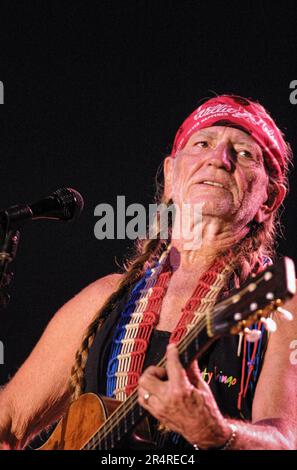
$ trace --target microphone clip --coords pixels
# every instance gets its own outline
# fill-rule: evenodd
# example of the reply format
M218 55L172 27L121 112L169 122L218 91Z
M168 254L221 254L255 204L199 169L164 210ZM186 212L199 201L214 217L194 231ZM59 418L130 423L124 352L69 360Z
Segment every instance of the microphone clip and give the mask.
M20 238L20 231L16 229L11 229L7 228L6 230L0 229L0 308L5 308L8 304L10 299L10 295L5 290L11 282L13 275L13 273L8 270L9 263L11 263L15 257L19 242Z

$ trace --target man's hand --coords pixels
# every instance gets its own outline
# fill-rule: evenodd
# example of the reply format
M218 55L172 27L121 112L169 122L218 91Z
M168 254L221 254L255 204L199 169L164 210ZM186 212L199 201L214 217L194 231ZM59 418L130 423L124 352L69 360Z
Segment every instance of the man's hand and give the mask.
M169 429L180 434L188 441L203 449L223 446L228 440L232 433L232 429L219 410L213 395L209 387L201 377L196 359L186 371L182 366L179 360L177 348L172 344L167 347L167 370L153 366L147 368L139 380L139 404Z

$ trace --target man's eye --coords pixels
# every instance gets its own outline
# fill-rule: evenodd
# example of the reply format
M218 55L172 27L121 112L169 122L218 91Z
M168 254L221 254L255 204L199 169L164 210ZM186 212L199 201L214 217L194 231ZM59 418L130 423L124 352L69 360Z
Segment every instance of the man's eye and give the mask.
M197 146L195 147L199 146L201 148L207 148L208 146L208 142L206 141L198 141L194 143L193 146Z
M237 153L238 155L243 157L246 158L251 158L254 156L251 154L252 153L246 150L239 150L241 151L237 151Z

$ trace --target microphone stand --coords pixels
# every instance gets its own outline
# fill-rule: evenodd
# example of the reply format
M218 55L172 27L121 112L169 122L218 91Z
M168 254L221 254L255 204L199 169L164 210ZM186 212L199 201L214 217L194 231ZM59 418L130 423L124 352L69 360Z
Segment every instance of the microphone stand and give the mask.
M20 226L28 220L46 219L66 221L70 221L78 217L83 208L84 204L83 198L79 192L71 188L60 188L51 195L35 203L27 204L15 205L0 211L0 309L6 307L10 299L10 295L3 290L9 285L12 278L12 273L8 271L8 265L12 262L15 257L20 237Z
M10 282L13 274L8 272L8 265L12 262L15 257L20 237L20 231L15 228L11 228L9 225L9 216L0 226L0 309L5 308L8 304L10 299L10 295L6 292L4 290Z

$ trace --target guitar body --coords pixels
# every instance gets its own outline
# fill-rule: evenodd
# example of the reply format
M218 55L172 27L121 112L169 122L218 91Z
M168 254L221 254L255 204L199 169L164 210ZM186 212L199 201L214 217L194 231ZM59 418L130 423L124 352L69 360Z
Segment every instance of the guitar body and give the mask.
M58 424L48 441L37 450L80 450L92 437L106 420L122 402L106 397L99 397L95 394L91 393L86 393L81 396L69 406L65 415ZM129 441L131 448L154 448L154 444L150 440L150 431L146 418L136 429L137 435L133 435ZM127 446L127 442L121 444Z

